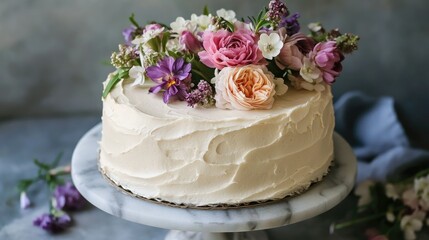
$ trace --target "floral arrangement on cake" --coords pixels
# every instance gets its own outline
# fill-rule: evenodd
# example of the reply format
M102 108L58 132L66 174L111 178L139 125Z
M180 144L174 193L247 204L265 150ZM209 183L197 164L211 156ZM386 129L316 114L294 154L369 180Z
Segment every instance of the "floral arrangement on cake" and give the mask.
M335 81L342 71L342 63L345 55L356 50L359 37L352 34L341 34L338 29L326 31L320 23L309 24L309 36L300 32L299 13L291 14L286 5L279 0L273 0L255 17L238 20L234 11L222 9L216 11L216 15L210 13L206 7L201 15L192 14L190 20L179 17L169 25L153 22L145 26L139 25L132 14L130 20L133 25L123 31L125 42L119 46L119 51L112 54L111 61L116 70L110 77L102 96L106 97L116 84L125 78L133 81L133 86L149 85L149 94L162 94L164 103L175 101L186 101L189 107L214 105L219 108L244 110L263 109L271 109L277 95L287 94L288 86L309 91L323 91Z

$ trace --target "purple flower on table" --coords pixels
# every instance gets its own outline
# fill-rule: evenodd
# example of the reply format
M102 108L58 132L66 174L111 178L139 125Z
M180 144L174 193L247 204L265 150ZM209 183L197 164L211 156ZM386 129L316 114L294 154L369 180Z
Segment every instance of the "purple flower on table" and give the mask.
M132 25L132 26L129 27L124 29L122 32L122 34L124 38L125 42L125 44L129 46L131 45L131 41L133 40L135 31L136 31L136 27Z
M40 216L33 221L33 225L41 228L49 232L54 233L60 232L64 230L71 225L71 220L70 216L64 213L63 214L59 216L55 216L52 214L44 214Z
M20 205L21 209L25 209L29 207L30 207L31 203L30 200L27 195L25 191L23 191L22 193L21 191L20 198Z
M174 59L174 58L170 56L166 56L161 60L155 66L151 66L146 69L147 76L153 80L157 85L149 89L149 93L157 93L164 89L163 99L164 103L168 103L172 97L178 98L180 100L184 100L188 91L190 83L190 78L191 64L185 62L183 58Z
M285 27L288 36L291 36L299 32L300 30L300 25L298 21L298 19L300 16L300 14L299 13L295 13L290 16L287 17L287 16L282 17L279 27Z
M81 195L76 188L72 183L69 182L64 185L60 186L59 186L54 190L55 204L55 208L60 209L77 210L83 208L86 202L84 198Z

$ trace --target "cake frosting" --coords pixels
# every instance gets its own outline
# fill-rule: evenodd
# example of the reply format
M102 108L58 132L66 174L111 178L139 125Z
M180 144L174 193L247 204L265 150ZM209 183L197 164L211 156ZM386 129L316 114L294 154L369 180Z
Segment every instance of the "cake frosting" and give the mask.
M190 108L183 102L162 103L162 96L148 93L147 86L133 88L130 81L122 81L103 99L102 138L100 144L100 170L116 184L138 196L191 206L203 206L221 204L230 205L279 199L305 190L312 182L319 181L327 172L333 158L333 139L334 117L331 91L329 86L323 91L308 91L291 88L286 95L276 97L272 109L245 111L214 108Z

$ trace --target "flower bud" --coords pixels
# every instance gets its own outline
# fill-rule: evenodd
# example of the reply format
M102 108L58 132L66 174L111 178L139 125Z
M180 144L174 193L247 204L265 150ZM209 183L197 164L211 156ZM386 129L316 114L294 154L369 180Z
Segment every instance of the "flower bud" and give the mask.
M186 49L193 53L195 53L199 52L202 47L202 45L200 41L189 31L183 31L180 38L180 43L185 46Z

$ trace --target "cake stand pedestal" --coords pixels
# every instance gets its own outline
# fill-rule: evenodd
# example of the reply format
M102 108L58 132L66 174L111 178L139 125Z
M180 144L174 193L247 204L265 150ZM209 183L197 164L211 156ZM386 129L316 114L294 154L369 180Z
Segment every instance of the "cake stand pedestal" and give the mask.
M101 136L101 125L99 124L85 134L75 148L72 159L72 177L75 185L81 194L91 203L100 209L115 216L134 222L151 226L169 229L174 229L167 234L165 240L269 240L264 231L258 231L292 224L318 215L330 209L342 201L349 193L353 186L357 169L355 157L352 150L345 140L337 134L334 134L335 160L330 172L321 182L314 184L303 194L270 203L249 207L221 210L211 210L187 209L167 206L147 201L125 194L108 182L98 170L99 141Z

